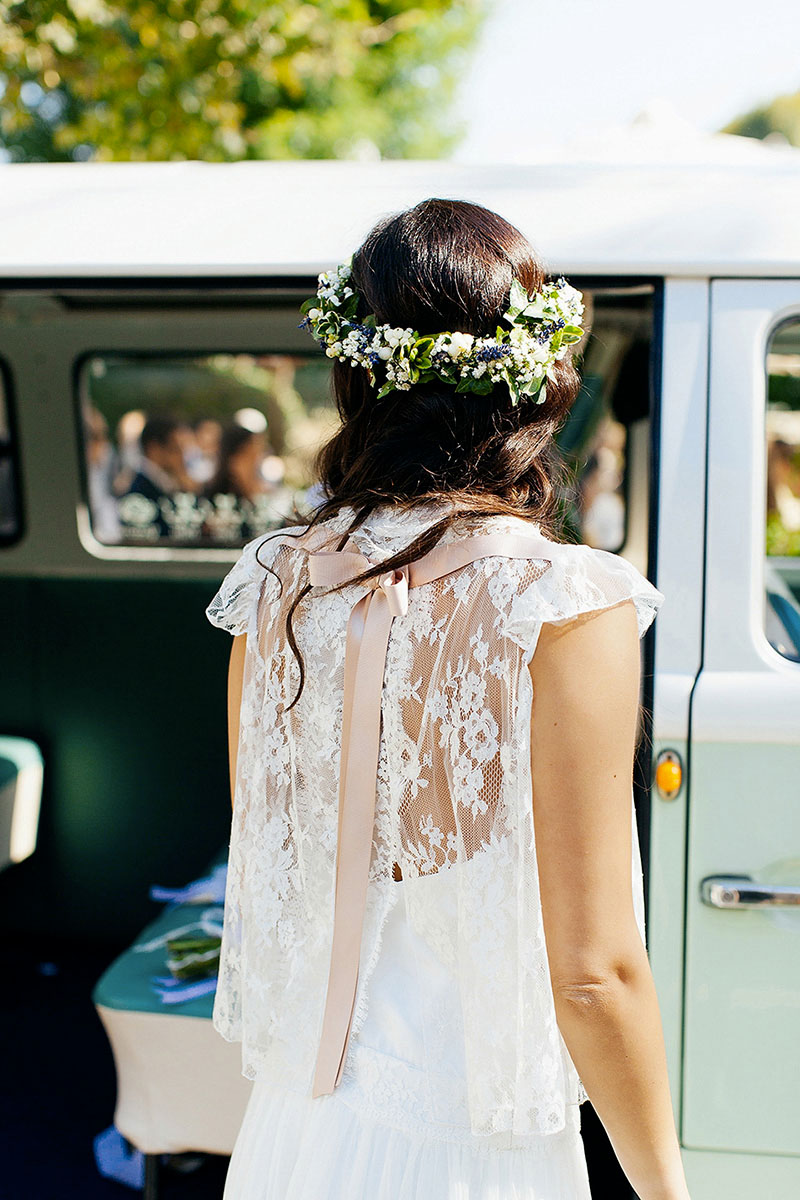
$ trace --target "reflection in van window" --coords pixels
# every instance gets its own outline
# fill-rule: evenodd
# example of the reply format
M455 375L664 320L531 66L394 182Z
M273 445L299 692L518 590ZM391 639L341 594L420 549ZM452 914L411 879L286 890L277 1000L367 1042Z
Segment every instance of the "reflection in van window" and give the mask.
M631 502L640 509L646 521L647 498L641 486L631 492L631 438L641 431L640 450L645 452L649 435L652 314L650 289L611 289L595 291L588 300L586 322L591 331L581 363L582 387L567 421L555 439L567 470L562 484L564 521L567 534L596 548L617 552L627 542Z
M7 388L3 370L0 367L0 542L7 542L17 539L20 531L20 519L16 448L13 441L9 418Z
M800 319L793 319L780 325L770 340L767 355L766 469L766 601L765 616L767 636L774 647L787 657L800 661Z
M578 530L582 541L593 547L617 551L625 541L625 505L624 490L626 427L607 413L601 413L600 422L583 448L583 464L576 473L576 511Z
M258 534L291 522L295 513L311 511L318 498L311 479L315 453L336 426L336 416L329 394L329 364L317 355L253 354L213 354L195 357L172 355L135 356L95 355L83 361L79 378L88 499L93 533L100 542L113 545L239 546Z

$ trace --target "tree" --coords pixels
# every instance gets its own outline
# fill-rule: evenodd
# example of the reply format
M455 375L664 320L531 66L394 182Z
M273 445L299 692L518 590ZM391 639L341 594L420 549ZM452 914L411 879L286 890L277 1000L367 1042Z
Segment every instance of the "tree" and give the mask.
M774 135L784 138L791 144L800 146L800 91L780 96L768 104L757 108L735 119L723 128L722 132L762 139Z
M460 132L448 116L448 104L486 11L489 0L415 0L411 4L385 0L283 0L279 4L255 0L88 0L0 2L0 143L12 161L238 159L387 157L436 157L454 145Z

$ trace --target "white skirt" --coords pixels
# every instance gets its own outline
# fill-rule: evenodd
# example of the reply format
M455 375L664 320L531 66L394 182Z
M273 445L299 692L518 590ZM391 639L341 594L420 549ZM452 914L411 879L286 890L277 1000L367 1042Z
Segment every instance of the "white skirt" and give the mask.
M423 1111L423 1089L430 1089L413 984L422 963L427 986L445 988L450 984L443 969L405 919L405 904L396 903L387 917L379 960L371 978L368 1015L359 1033L352 1038L341 1082L332 1094L312 1099L268 1078L256 1079L231 1158L222 1200L592 1200L580 1125L580 1105L567 1104L567 1124L559 1133L527 1137L509 1148L472 1135L467 1127L429 1127L413 1120L415 1087L421 1096L418 1111ZM364 1103L368 1089L373 1103Z

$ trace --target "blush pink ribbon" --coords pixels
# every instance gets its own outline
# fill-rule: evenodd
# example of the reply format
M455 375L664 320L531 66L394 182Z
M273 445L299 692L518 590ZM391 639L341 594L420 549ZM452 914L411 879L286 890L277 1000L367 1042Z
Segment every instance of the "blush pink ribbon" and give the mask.
M406 567L375 576L363 583L368 592L355 603L348 622L345 649L343 716L338 808L338 829L333 937L326 998L311 1097L332 1093L340 1081L348 1047L358 982L359 964L373 841L381 723L381 701L387 649L393 620L408 612L409 589L435 580L479 559L492 556L546 560L546 540L518 535L488 534L469 537L436 548ZM310 585L329 588L340 586L374 565L349 542L342 550L314 550L319 541L317 529L299 542L289 543L307 549Z

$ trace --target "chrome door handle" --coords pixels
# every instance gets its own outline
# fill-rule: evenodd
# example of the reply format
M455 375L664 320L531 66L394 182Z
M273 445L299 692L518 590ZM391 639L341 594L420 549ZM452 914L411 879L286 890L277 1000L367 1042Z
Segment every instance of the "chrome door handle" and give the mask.
M700 892L702 901L711 906L724 909L737 908L754 908L777 905L790 905L800 906L800 885L781 885L763 884L756 882L749 876L708 876L701 881Z

